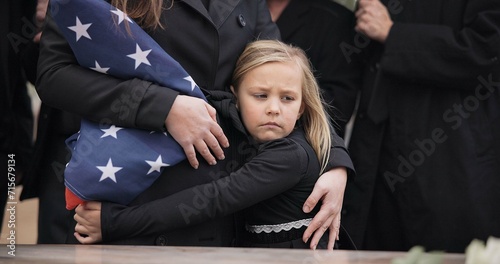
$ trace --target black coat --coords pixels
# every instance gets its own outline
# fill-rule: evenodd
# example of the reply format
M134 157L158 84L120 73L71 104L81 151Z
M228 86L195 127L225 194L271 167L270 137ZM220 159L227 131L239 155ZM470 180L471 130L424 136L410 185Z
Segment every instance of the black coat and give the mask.
M282 40L302 48L309 57L326 103L334 108L330 109L333 118L337 124L338 130L342 135L346 124L349 120L354 109L356 94L360 84L361 65L357 57L346 57L343 48L348 44L353 46L354 38L354 14L340 5L329 0L292 0L283 11L276 22L280 30Z
M413 1L408 0L390 8L391 16L395 22L384 46L371 41L370 47L358 46L358 50L367 52L367 64L359 107L349 148L357 173L356 180L347 186L342 221L358 248L364 248L370 235L380 242L372 248L405 250L414 245L422 245L429 249L441 249L463 253L466 246L473 238L486 239L489 235L500 237L500 207L496 205L500 198L500 59L500 2L495 0ZM391 243L383 238L389 232L402 239ZM385 222L377 226L372 223ZM394 220L392 225L388 219Z

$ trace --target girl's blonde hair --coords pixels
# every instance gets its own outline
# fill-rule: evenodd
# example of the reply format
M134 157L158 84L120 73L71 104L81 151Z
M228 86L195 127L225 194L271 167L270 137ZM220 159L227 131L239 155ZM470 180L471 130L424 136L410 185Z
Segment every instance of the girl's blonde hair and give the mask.
M162 27L160 19L163 10L164 10L164 0L111 0L111 4L124 12L131 18L135 20L141 27L146 28L154 29L158 27ZM169 9L173 4L173 0L172 0Z
M273 62L295 62L301 69L303 74L302 89L302 99L304 106L304 112L300 119L303 125L306 135L308 141L317 155L321 165L322 173L326 167L330 156L331 140L331 128L328 115L325 110L324 102L321 97L319 86L312 71L312 67L305 53L302 49L284 43L277 40L258 40L248 44L236 63L236 68L233 74L232 84L236 92L247 72L266 63Z

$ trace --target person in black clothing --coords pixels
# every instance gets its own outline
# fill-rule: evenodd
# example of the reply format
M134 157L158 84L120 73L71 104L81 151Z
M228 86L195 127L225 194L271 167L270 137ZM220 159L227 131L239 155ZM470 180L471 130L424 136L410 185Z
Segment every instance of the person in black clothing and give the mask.
M302 212L302 206L312 190L321 172L327 168L330 154L331 138L330 124L321 100L319 87L311 70L309 62L303 50L273 40L261 40L249 44L242 54L236 65L232 89L236 97L236 105L230 105L239 109L242 121L240 121L238 115L233 115L234 121L243 123L251 143L256 145L256 155L239 169L228 176L206 184L193 187L159 200L138 206L128 207L116 204L105 204L112 208L114 218L102 220L123 224L113 226L114 238L130 236L147 225L152 226L148 229L170 230L230 214L245 208L246 232L244 245L256 247L313 248L319 246L302 241L302 234L318 210L319 206L309 213ZM78 223L75 234L80 242L86 243L102 242L100 207L100 202L90 202L76 209L76 219ZM183 208L194 207L193 195L197 193L209 193L214 195L206 197L205 205L196 213L187 215ZM324 237L320 242L320 248L327 248L328 238Z
M494 202L500 200L500 59L500 0L437 0L419 1L359 0L356 30L366 36L365 48L361 47L368 63L363 72L363 84L357 113L349 146L357 172L357 178L348 184L344 201L343 223L358 248L369 250L407 250L416 245L424 246L428 250L444 250L448 252L463 252L473 239L485 240L490 236L500 236L500 210Z
M163 132L168 131L185 150L188 160L172 167L170 172L174 177L160 177L148 190L133 201L132 205L142 204L195 185L208 182L232 171L243 164L244 158L239 147L243 141L234 128L230 128L224 133L215 120L215 111L211 106L201 100L178 94L172 90L147 81L136 79L123 80L84 68L79 66L67 42L49 15L42 37L38 74L37 90L43 103L76 114L95 122L105 121L117 126L137 128ZM249 41L256 39L279 39L279 31L271 20L264 0L248 0L242 1L213 0L207 1L193 0L165 2L161 0L139 1L124 7L125 0L112 0L112 4L123 10L140 24L164 50L180 63L200 87L210 92L228 90L231 74L238 56ZM303 235L317 241L327 228L336 225L333 220L339 213L347 176L347 168L351 168L350 159L344 146L340 144L332 149L335 159L331 161L332 169L320 178L304 208L308 212L322 199L321 209ZM236 229L240 226L238 221L230 216L184 230L176 230L168 233L160 232L148 235L131 237L113 242L118 244L201 245L227 246L236 243L233 235L219 231ZM112 217L111 212L103 208L102 217ZM111 228L115 223L103 223L103 230ZM223 151L221 146L226 146L229 140L231 147ZM226 160L217 160L217 165L212 166L218 157ZM208 162L198 162L202 157ZM319 233L311 234L320 227ZM329 228L335 234L336 228ZM61 4L72 4L65 1ZM206 178L207 174L214 177ZM195 156L195 150L200 154Z
M31 0L9 0L3 2L0 14L0 35L2 39L0 43L0 158L2 173L0 180L0 225L2 222L6 203L16 196L14 187L20 184L31 157L33 140L33 114L30 99L27 88L27 81L34 83L36 68L36 45L33 40L37 32L37 28L33 20L36 2ZM14 196L8 196L10 190Z

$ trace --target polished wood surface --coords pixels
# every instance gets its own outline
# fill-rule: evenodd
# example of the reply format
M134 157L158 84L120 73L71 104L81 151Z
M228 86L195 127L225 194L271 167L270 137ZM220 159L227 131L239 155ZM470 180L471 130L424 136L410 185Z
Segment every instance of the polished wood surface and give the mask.
M240 248L174 247L134 246L84 245L16 245L14 257L7 254L9 250L6 245L1 245L0 263L32 263L43 264L72 263L81 264L86 263L107 264L142 263L152 264L159 263L218 263L234 263L238 264L249 263L298 263L302 264L331 263L346 264L350 263L363 264L390 263L395 258L405 257L405 252L344 251L338 250L331 252L323 250L274 249ZM461 254L445 254L442 263L451 264L465 263L465 256Z

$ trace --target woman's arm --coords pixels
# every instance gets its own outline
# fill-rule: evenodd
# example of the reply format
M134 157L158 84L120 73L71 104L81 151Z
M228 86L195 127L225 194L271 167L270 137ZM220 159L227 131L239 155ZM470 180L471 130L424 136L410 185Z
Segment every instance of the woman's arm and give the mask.
M69 45L53 20L49 15L42 39L39 62L37 90L43 102L51 106L73 113L98 123L113 124L119 126L137 128L158 131L162 131L166 128L177 142L182 146L192 166L196 168L198 164L195 153L196 149L211 164L215 163L215 157L220 159L224 157L221 147L228 147L228 141L215 119L215 110L203 100L178 95L176 91L139 79L123 80L82 67L78 63Z
M36 88L43 102L53 107L77 114L95 122L110 122L118 126L143 128L158 131L162 130L165 119L177 95L175 91L139 79L123 80L79 66L70 46L61 33L52 17L49 15L41 38L38 68L38 75Z

